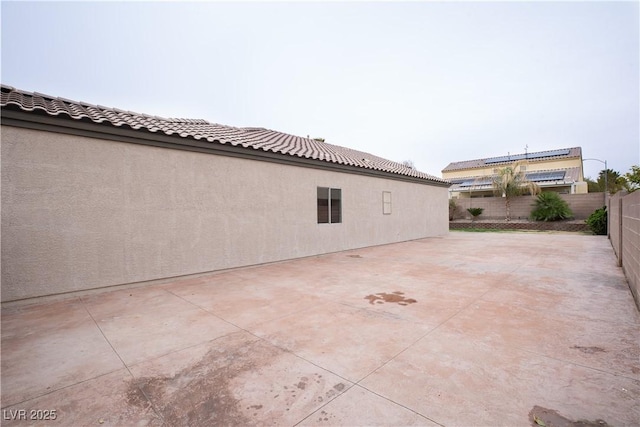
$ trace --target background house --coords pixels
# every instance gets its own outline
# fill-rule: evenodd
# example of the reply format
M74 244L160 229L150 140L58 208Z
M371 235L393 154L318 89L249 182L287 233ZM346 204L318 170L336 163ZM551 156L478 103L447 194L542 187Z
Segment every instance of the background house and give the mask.
M546 151L517 154L505 156L456 162L451 163L441 171L443 178L451 181L450 198L484 197L493 196L492 179L500 168L522 161L521 170L525 171L527 179L539 185L543 191L553 191L564 194L578 194L587 193L587 184L584 179L581 147L576 147Z
M6 301L141 282L440 235L448 233L447 181L370 154L262 128L241 128L188 119L168 119L30 93L2 85L1 94L2 120L1 160L2 169L2 301Z

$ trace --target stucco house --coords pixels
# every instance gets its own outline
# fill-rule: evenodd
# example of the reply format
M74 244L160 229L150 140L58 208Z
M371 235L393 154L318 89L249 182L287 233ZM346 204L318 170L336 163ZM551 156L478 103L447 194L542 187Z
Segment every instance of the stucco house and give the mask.
M2 236L2 302L156 280L446 234L448 230L448 181L360 151L266 129L226 126L202 120L163 118L84 103L1 86Z
M520 168L525 174L527 179L537 184L544 191L553 191L564 194L580 194L587 193L587 184L584 180L582 154L581 147L573 147L553 150L525 153L496 157L453 162L442 170L443 179L451 180L452 185L449 190L451 198L488 197L493 195L492 179L500 168L518 163Z

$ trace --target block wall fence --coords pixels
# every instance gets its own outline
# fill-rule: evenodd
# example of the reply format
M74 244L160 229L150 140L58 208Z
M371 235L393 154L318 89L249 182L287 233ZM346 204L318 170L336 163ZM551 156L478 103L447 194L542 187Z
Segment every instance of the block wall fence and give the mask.
M637 306L640 311L640 190L632 193L626 194L617 193L609 198L607 206L608 210L608 232L610 240L617 258L618 266L622 267Z
M471 215L466 210L471 207L485 209L479 219L498 219L503 220L505 217L505 202L503 197L484 197L482 198L462 198L454 199L458 207L457 214L454 219L459 219L464 218L471 219ZM604 193L590 193L586 194L559 194L568 204L574 215L574 219L578 220L587 219L591 213L605 205ZM531 213L536 196L520 196L512 199L510 210L512 219L528 219Z

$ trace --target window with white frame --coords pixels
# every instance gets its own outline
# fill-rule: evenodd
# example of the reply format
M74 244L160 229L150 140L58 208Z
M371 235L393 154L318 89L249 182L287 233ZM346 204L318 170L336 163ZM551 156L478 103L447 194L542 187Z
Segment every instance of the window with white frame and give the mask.
M330 224L342 222L341 207L341 189L325 187L317 187L317 223L328 223Z

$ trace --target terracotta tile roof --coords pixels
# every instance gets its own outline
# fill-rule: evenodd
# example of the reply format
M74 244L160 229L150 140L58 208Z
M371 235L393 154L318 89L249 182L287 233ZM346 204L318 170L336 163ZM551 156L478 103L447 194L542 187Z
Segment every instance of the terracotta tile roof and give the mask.
M491 158L470 160L457 162L453 162L443 169L442 172L455 171L455 170L470 169L486 167L490 165L495 166L510 164L518 160L526 160L530 162L545 161L551 159L581 158L581 147L569 148L536 152L516 154L508 156L495 157Z
M63 117L69 119L174 136L209 142L213 144L225 144L302 158L311 159L390 173L448 185L448 181L410 168L398 163L368 153L334 145L308 138L301 137L263 128L237 127L216 124L200 119L186 119L166 118L85 103L47 95L22 91L2 84L0 105L1 109L16 109L24 111Z

